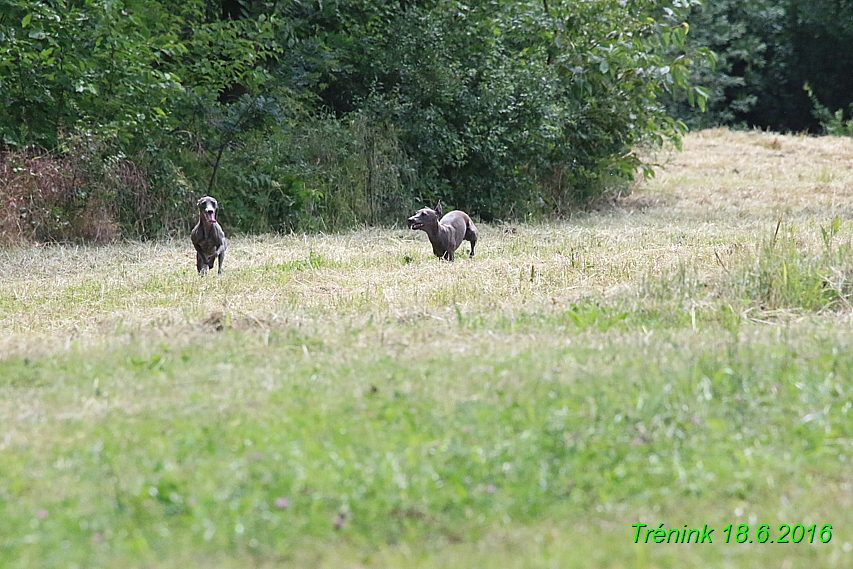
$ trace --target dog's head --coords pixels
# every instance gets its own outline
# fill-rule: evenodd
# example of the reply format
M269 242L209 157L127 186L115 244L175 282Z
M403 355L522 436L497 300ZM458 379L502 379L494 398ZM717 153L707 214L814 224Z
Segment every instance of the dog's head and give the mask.
M209 196L205 196L198 200L197 204L199 211L200 218L209 224L216 223L216 213L218 208L218 204L217 200Z
M432 226L437 226L442 214L442 208L440 202L439 202L435 209L428 208L423 208L419 210L411 217L407 219L408 226L413 230L426 229Z

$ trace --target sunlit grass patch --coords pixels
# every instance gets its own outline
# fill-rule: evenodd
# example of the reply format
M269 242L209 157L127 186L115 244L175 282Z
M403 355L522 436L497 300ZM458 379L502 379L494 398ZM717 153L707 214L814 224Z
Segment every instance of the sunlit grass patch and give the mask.
M67 356L37 364L36 375L21 371L35 363L16 362L3 393L21 393L27 408L27 389L43 389L39 399L52 408L54 426L39 427L39 439L28 439L21 422L2 450L9 459L5 483L21 497L4 520L8 551L45 559L70 538L69 559L154 559L190 549L203 556L225 551L286 559L318 540L340 547L377 551L419 538L436 548L551 519L616 518L626 525L632 519L692 519L700 509L711 523L723 523L738 507L772 519L839 519L840 509L810 509L799 489L844 500L836 487L844 481L852 427L844 407L844 376L850 372L853 360L836 337L810 338L811 330L792 330L787 338L725 336L710 344L698 334L663 334L655 341L591 328L564 338L491 339L471 335L462 329L453 334L470 345L466 353L427 351L401 359L394 348L376 344L370 352L355 351L359 337L345 334L262 336L225 329L213 342L176 349L167 344ZM615 527L601 533L608 541L629 539ZM111 547L93 558L91 543L103 539ZM608 546L617 560L632 548ZM53 492L32 493L44 483Z

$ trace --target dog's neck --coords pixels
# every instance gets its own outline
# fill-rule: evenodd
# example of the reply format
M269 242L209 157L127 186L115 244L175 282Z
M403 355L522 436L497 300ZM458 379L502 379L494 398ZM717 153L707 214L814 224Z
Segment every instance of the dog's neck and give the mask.
M213 231L213 225L217 222L208 223L203 212L200 212L199 217L199 224L205 237L209 236Z
M442 232L442 229L447 229L440 222L437 218L433 223L425 223L421 229L427 234L430 240L432 241L434 237L438 238Z
M441 254L441 252L446 251L449 246L448 234L450 230L448 226L441 224L439 220L434 221L436 222L428 225L426 224L421 228L427 235L430 242L433 246L433 249L436 254Z

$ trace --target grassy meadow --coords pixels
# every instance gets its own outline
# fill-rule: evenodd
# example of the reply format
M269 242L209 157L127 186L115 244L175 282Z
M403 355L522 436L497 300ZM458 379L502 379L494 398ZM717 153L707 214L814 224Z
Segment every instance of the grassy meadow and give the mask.
M467 259L467 242L453 264L436 260L422 231L371 229L336 235L232 237L222 277L198 278L189 238L168 242L127 242L106 247L22 246L0 248L0 566L7 568L487 568L846 568L853 564L853 146L853 140L711 130L688 135L682 152L659 156L666 168L615 203L555 224L481 225L476 259ZM635 524L667 529L714 527L711 544L635 543ZM781 543L780 524L818 528L799 543ZM750 526L747 543L737 543L738 525ZM769 524L768 543L760 544L759 525ZM825 523L833 527L827 544L819 539ZM722 529L733 523L729 544Z

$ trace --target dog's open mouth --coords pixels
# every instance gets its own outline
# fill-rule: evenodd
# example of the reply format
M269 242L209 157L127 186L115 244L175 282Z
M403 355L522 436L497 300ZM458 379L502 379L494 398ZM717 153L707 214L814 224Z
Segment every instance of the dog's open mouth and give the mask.
M215 212L206 211L204 213L207 223L216 223L215 214Z
M424 224L422 223L417 223L413 222L411 223L410 224L410 229L415 230L417 230L423 228Z

